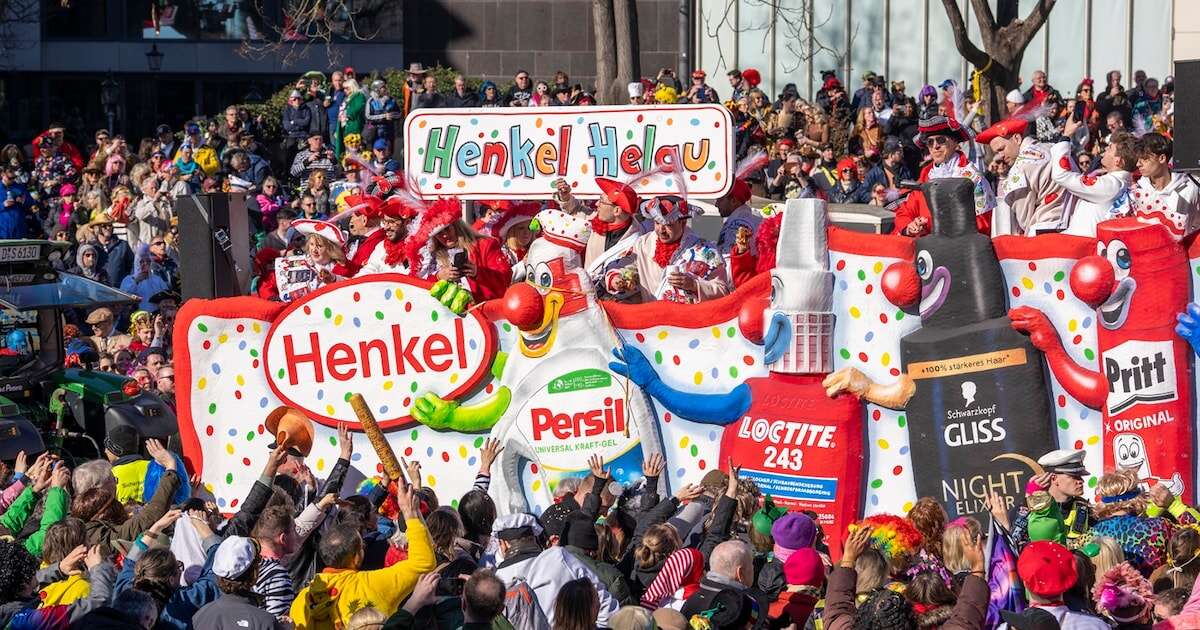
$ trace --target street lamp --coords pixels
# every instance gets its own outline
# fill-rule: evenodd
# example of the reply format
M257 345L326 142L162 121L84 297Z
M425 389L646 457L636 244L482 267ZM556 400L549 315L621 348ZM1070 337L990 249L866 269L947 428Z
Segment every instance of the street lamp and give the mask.
M116 109L119 99L119 85L113 78L110 70L107 76L100 86L101 89L100 98L108 119L108 129L110 136L115 133L114 126L114 122Z
M145 54L150 71L156 73L160 71L162 67L163 59L165 55L157 49L156 43L154 43L151 50Z

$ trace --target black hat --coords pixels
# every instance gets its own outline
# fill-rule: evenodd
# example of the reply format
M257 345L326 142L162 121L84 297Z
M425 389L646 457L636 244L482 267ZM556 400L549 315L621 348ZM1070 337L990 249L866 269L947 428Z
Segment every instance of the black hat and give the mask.
M109 430L104 440L104 449L119 458L137 453L140 445L140 436L138 432L134 427L127 425L116 425Z
M1048 611L1038 608L1031 608L1019 613L1007 610L1001 610L1000 613L1003 620L1012 630L1060 630L1061 626L1055 616Z
M757 602L743 591L728 588L717 590L706 588L702 585L701 589L683 603L682 614L689 620L695 616L707 618L713 630L720 630L726 628L744 628L758 618L759 611Z
M155 135L169 134L172 133L172 129L168 125L164 124L161 124L156 127Z
M562 536L564 531L568 515L573 511L572 508L561 503L557 503L549 507L540 515L539 520L547 536Z
M181 300L179 294L171 290L167 289L154 294L149 299L150 303L157 305L166 300L173 300L177 305Z
M574 511L567 515L561 535L564 545L574 546L585 551L594 551L599 549L599 538L596 532L594 519L579 511Z

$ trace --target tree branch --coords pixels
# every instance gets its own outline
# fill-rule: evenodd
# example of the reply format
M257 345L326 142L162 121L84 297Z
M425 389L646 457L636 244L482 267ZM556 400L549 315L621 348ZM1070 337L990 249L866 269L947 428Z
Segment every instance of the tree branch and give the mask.
M961 12L955 0L942 0L953 30L956 47L962 56L977 67L984 67L987 63L989 56L978 48L970 41L968 31Z
M976 16L977 21L980 27L981 33L985 33L994 32L998 26L988 0L970 0L972 8Z
M1057 0L1039 0L1028 17L1018 24L1014 24L1016 33L1014 37L1017 45L1022 49L1028 44L1045 23Z

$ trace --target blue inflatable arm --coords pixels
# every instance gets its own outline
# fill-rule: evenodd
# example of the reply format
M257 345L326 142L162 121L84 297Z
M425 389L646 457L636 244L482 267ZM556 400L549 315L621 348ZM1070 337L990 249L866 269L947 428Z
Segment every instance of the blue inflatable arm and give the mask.
M142 502L144 504L149 502L153 496L165 469L155 461L151 460L147 468ZM176 462L176 469L182 481L172 500L172 504L177 505L189 499L191 494L191 486L184 462L178 454L171 452Z
M675 415L691 421L704 424L727 425L739 419L750 407L752 397L750 387L744 382L725 394L700 394L674 389L662 381L642 352L636 348L627 346L623 349L613 349L615 361L610 362L609 367L613 372L627 377Z
M1200 305L1194 302L1187 305L1185 312L1178 314L1177 319L1178 322L1175 331L1189 343L1195 354L1200 355Z

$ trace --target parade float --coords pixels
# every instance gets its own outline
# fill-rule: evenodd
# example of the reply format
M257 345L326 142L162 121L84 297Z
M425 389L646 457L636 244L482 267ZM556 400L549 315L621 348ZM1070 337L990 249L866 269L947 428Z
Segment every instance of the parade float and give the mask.
M235 511L269 452L266 416L281 405L299 409L315 423L308 463L319 477L337 460L337 424L360 428L354 404L360 394L396 455L421 461L424 484L451 498L471 489L480 445L492 436L505 446L491 489L502 511L545 510L562 478L587 474L587 456L600 453L618 482L638 482L644 457L661 452L668 464L660 481L668 490L733 462L780 505L814 510L832 533L865 514L907 511L920 495L935 497L953 517L986 514L988 494L998 492L1009 506L1020 504L1039 455L1059 447L1087 450L1089 495L1103 469L1135 468L1147 485L1162 483L1189 502L1194 494L1191 348L1176 330L1175 319L1196 297L1200 250L1173 241L1161 226L1124 218L1100 224L1097 238L1055 234L990 238L974 232L970 181L945 178L924 186L933 214L933 234L920 238L867 234L830 225L823 201L790 200L782 216L776 266L721 299L689 305L658 302L631 306L597 299L579 256L587 222L549 209L539 214L543 232L525 258L525 281L511 286L505 296L456 314L430 293L431 283L399 275L375 275L332 284L287 305L248 297L189 301L179 312L175 334L180 426L187 461L224 511ZM423 136L442 156L422 163L410 154L410 172L425 170L427 192L473 194L473 183L454 183L488 148L464 149L462 137L501 137L496 123L460 116L464 129ZM503 174L480 182L479 194L544 195L564 168L547 155L546 172L506 184ZM648 136L638 125L703 127L673 108L622 112L630 140ZM718 196L728 189L733 150L713 139L713 164L689 175ZM600 158L583 143L569 149L568 180L585 197ZM378 453L360 447L350 465L365 478L384 470ZM514 140L537 132L562 139L562 125L522 119ZM606 124L569 111L572 143ZM647 195L670 193L669 174L645 182ZM666 144L690 147L686 132ZM452 162L457 170L444 179L438 170ZM1193 338L1199 331L1185 323L1179 330Z

